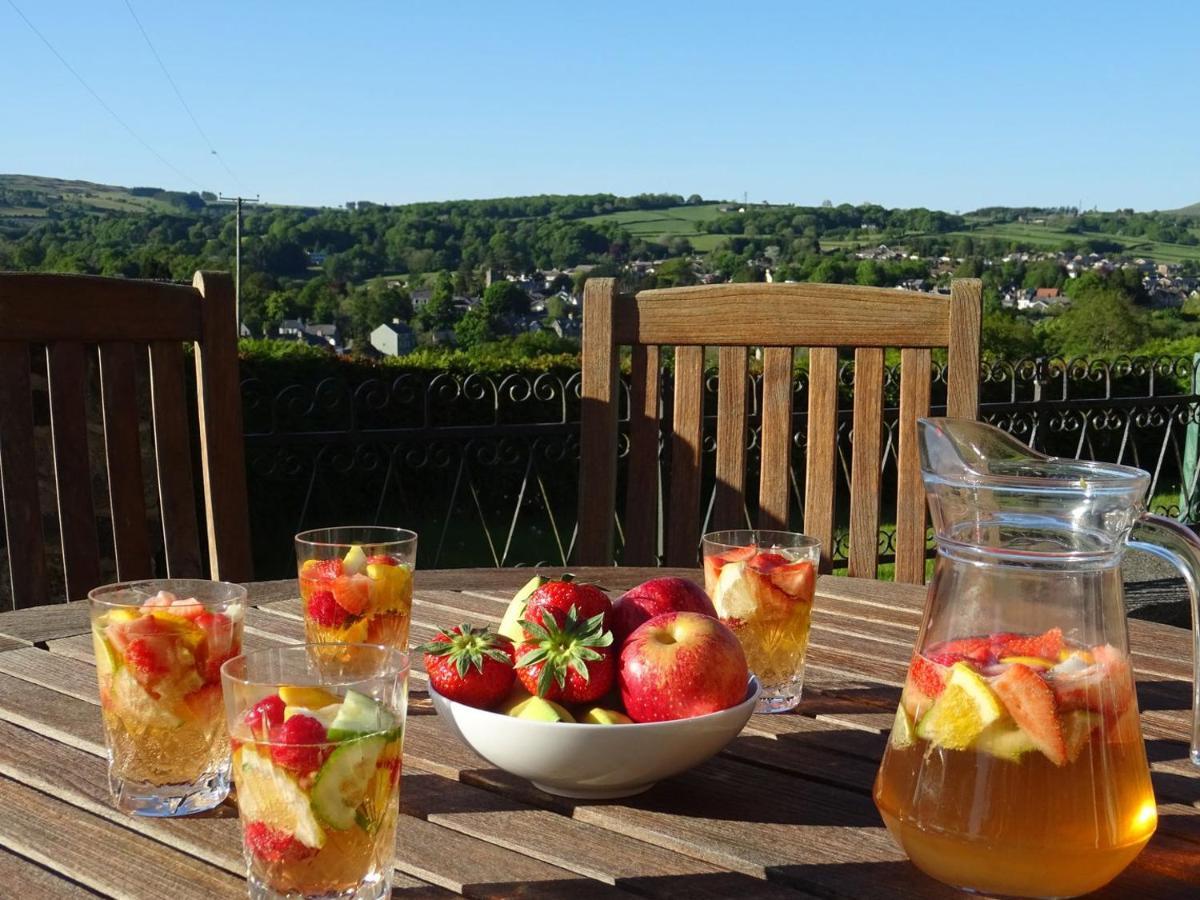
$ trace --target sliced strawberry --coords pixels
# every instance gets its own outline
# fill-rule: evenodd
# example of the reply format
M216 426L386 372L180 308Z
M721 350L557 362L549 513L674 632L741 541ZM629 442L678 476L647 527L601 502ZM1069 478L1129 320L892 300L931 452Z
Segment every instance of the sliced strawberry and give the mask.
M780 554L768 551L763 551L755 554L749 561L750 566L764 573L769 573L774 569L788 564L787 558Z
M331 581L343 575L344 571L343 561L339 558L317 561L310 566L306 563L304 573L306 577L318 580Z
M934 698L940 696L945 686L947 674L943 668L920 655L915 655L912 659L909 670L908 678L919 691L927 697Z
M746 546L737 548L732 548L723 552L721 556L724 563L743 561L750 559L758 552L757 544L751 544Z
M711 593L714 589L720 575L721 570L725 564L725 560L719 555L704 556L703 563L706 589Z
M978 665L986 665L994 661L991 649L991 644L989 638L965 638L946 642L933 648L933 652L928 653L929 658L942 665L950 665L958 661L969 661Z
M325 726L318 719L305 715L296 715L270 728L269 734L271 758L276 764L300 776L316 773L330 752L330 748L326 745L327 737Z
M333 596L337 603L348 613L352 615L361 615L367 608L370 602L370 592L371 580L368 576L360 574L349 576L340 576L334 579L332 586Z
M138 638L144 638L162 635L171 630L153 615L142 615L135 619L128 621L113 622L106 627L105 634L108 639L119 652L123 653L130 642Z
M1054 694L1045 680L1029 667L1019 663L1011 665L992 682L992 688L1016 723L1051 762L1058 766L1064 765L1068 757L1066 744Z
M170 663L165 642L140 637L131 641L125 649L124 658L125 664L138 682L145 687L151 687L170 672Z
M768 573L772 584L794 599L811 603L814 594L815 572L813 564L807 560L777 567Z
M1118 719L1133 702L1133 678L1128 659L1118 650L1110 645L1100 645L1091 649L1092 665L1077 674L1057 677L1050 683L1058 704L1063 711L1086 710L1103 714L1110 724Z
M163 609L169 608L177 602L178 598L172 592L159 590L155 595L144 601L141 608L144 610Z
M202 722L209 721L220 716L222 705L222 691L220 683L210 683L184 696L182 701L189 714L194 720Z
M378 554L367 557L367 564L390 566L397 566L398 562L391 556L386 554Z
M1065 645L1061 628L1056 627L1048 630L1042 634L1034 636L1010 634L997 634L991 636L992 651L995 658L1014 656L1036 657L1056 662Z
M190 621L194 621L206 613L206 611L203 605L194 599L177 599L172 605L170 609L171 614Z
M350 613L336 601L334 593L328 590L315 590L308 599L307 612L310 619L318 625L327 628L341 628L350 617Z
M318 852L318 848L310 848L286 832L272 827L261 821L247 823L244 828L245 844L252 855L268 863L293 863L309 858Z
M747 566L741 573L749 592L755 601L756 611L755 615L760 617L777 618L791 616L795 599L786 592L775 585L770 576Z

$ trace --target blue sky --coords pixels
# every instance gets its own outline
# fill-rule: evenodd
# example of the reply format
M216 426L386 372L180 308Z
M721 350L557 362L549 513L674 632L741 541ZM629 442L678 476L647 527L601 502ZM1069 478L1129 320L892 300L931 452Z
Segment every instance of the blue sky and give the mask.
M831 201L966 210L992 204L1170 208L1200 201L1200 2L1013 2L621 2L329 2L129 0L202 128L237 179L214 158L166 80L123 0L0 0L0 171L261 195L272 202L338 205L358 198L386 202L546 193L666 191L809 204ZM175 169L166 166L111 118L20 19L13 2L130 127Z

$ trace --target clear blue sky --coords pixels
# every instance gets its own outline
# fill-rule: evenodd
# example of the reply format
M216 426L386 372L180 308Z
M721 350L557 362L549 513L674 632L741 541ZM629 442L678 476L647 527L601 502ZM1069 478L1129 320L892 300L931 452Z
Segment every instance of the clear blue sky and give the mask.
M814 204L826 200L966 210L989 204L1172 208L1200 201L1200 2L801 2L434 2L333 2L129 0L200 124L237 179L213 158L152 56L124 0L0 0L0 171L259 195L272 202L337 205L358 198L385 202L548 193L664 191ZM184 177L160 161L117 124L19 18L14 2L118 115Z

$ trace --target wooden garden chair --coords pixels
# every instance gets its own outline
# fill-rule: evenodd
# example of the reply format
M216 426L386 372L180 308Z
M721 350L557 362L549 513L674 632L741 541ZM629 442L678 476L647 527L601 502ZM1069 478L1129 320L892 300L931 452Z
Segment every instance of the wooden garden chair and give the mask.
M787 528L792 449L793 348L809 347L809 388L804 531L822 541L826 570L834 538L838 403L838 348L854 348L854 384L848 574L872 578L877 573L885 348L901 348L897 510L895 542L896 579L921 584L925 570L926 503L919 470L916 421L930 410L932 348L948 348L948 416L977 416L982 283L976 279L954 280L949 295L865 287L818 284L727 284L641 291L636 296L620 295L614 279L589 279L584 293L580 502L575 558L579 564L612 564L613 554L618 442L619 347L631 346L629 445L622 564L652 565L658 562L659 382L660 346L674 345L674 388L668 481L663 487L666 565L693 566L697 563L701 524L704 347L719 347L715 493L710 529L745 527L748 348L764 347L758 528Z
M208 572L213 578L239 581L252 577L233 286L227 273L196 273L191 286L90 276L0 273L0 482L13 602L20 608L51 602L43 526L42 486L54 493L61 544L66 599L79 599L102 581L100 539L94 502L88 439L89 368L97 372L102 428L104 473L110 507L116 576L123 580L157 576L192 577L204 575L199 536L190 409L197 409L203 504L207 528ZM141 378L148 378L154 484L148 488L144 479L137 386ZM155 571L145 496L157 489L166 570ZM33 397L34 379L44 366L48 392L48 421ZM189 391L185 374L185 342L194 348L196 390ZM38 445L51 445L53 462L38 466Z

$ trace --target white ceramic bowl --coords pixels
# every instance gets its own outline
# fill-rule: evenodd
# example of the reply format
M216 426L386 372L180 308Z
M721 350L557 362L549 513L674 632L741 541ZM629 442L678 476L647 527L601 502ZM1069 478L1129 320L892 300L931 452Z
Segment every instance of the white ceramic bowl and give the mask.
M430 686L429 693L438 712L469 747L491 764L528 780L545 792L573 798L604 799L628 796L645 791L660 780L682 772L715 755L740 732L752 714L761 688L757 678L751 676L744 701L734 707L704 716L664 722L615 725L556 723L516 718L450 701Z

